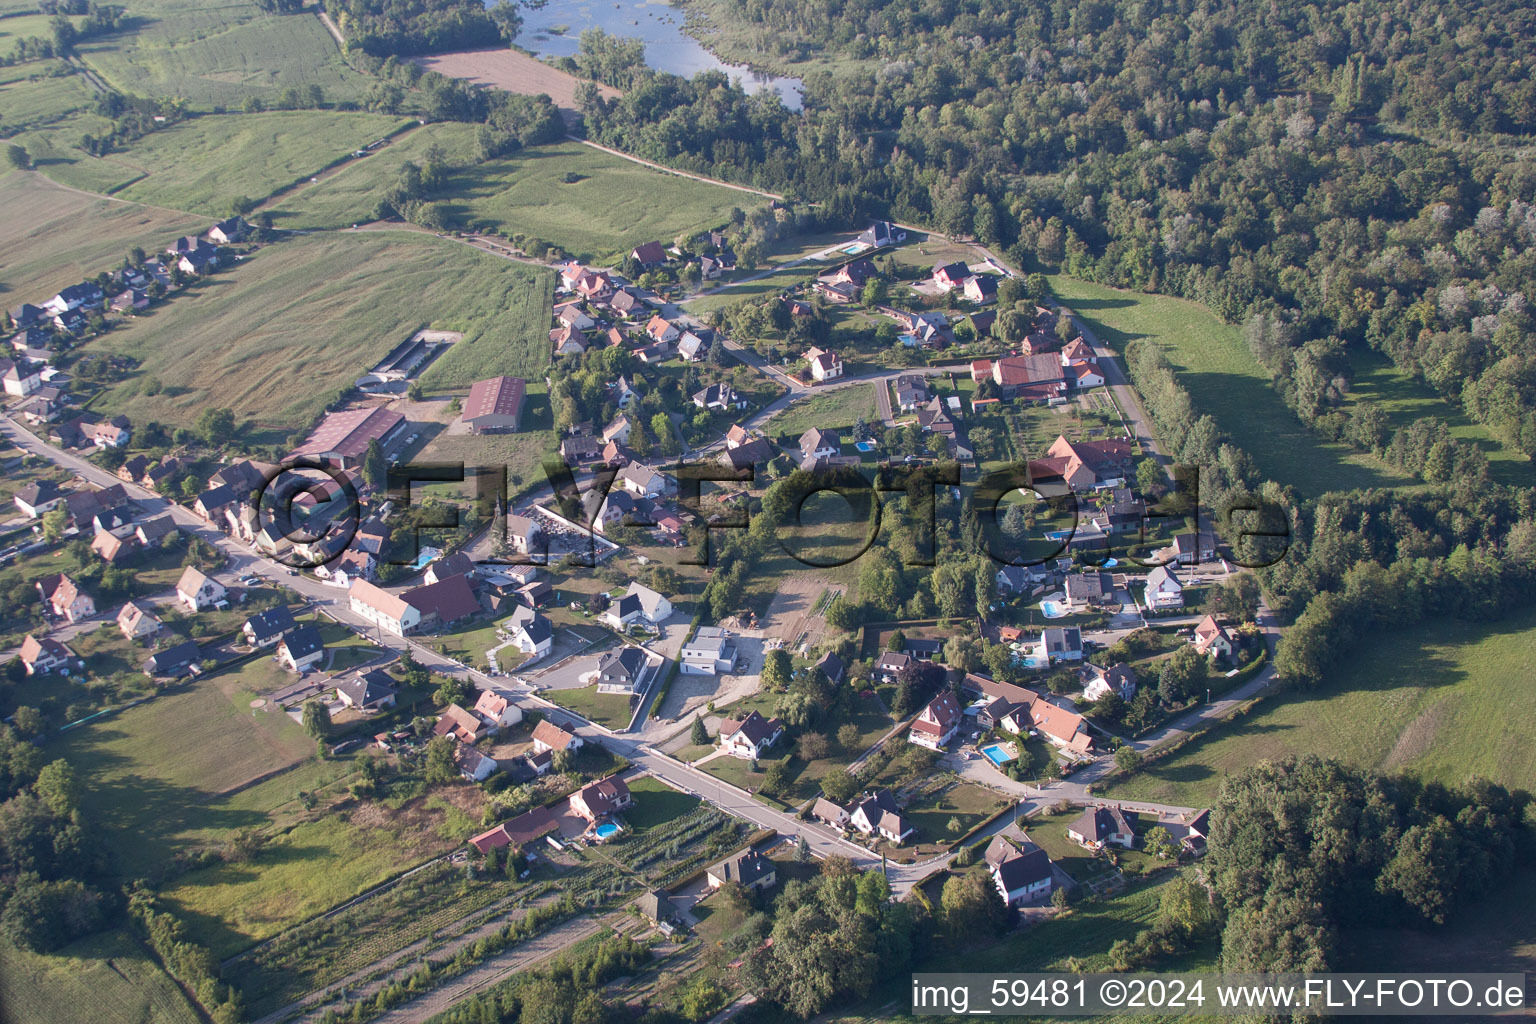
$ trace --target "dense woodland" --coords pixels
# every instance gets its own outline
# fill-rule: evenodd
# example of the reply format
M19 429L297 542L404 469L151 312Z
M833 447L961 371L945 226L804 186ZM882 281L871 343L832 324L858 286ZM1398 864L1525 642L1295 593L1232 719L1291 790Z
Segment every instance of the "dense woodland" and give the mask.
M717 74L686 80L645 70L634 47L587 36L577 69L629 90L620 101L583 97L590 135L647 157L822 201L848 220L879 212L1001 247L1017 260L1055 266L1097 281L1188 296L1247 326L1254 350L1300 417L1330 436L1383 453L1393 442L1379 409L1345 408L1353 352L1378 351L1529 453L1536 452L1536 379L1527 296L1533 292L1536 177L1507 137L1536 129L1536 89L1524 69L1532 54L1532 10L1511 2L1462 2L1426 11L1418 4L999 3L994 0L843 0L752 0L731 27L760 39L760 50L788 61L813 51L862 59L857 70L807 76L805 113L788 112L769 93L750 98ZM1404 453L1404 468L1429 476Z
M503 2L488 8L478 0L342 0L330 7L347 39L349 48L375 57L402 56L503 45L515 38L520 22L515 5Z

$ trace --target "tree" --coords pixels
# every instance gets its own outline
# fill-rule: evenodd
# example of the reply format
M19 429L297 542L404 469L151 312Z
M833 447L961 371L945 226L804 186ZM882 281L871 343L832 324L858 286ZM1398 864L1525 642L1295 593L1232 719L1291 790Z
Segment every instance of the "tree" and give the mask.
M31 160L27 150L19 144L11 143L6 146L6 162L11 168L21 170L29 169L31 165Z
M44 514L41 519L41 526L44 539L50 542L55 542L62 538L69 524L69 514L68 509L61 505Z
M1250 622L1256 618L1261 596L1259 581L1252 573L1240 573L1230 577L1219 586L1211 589L1208 595L1205 610L1215 616L1235 619L1241 622Z
M1161 860L1172 859L1177 853L1178 847L1167 828L1160 825L1150 829L1144 838L1144 847L1147 852Z
M227 442L233 435L235 427L235 416L232 410L227 408L205 408L199 416L197 422L197 432L209 446L218 447Z
M801 736L797 745L797 751L801 759L807 761L819 760L828 756L831 746L829 739L824 733L808 732Z
M692 744L698 746L708 745L711 741L709 733L701 715L696 715L692 723L690 739Z
M1143 756L1130 745L1120 747L1115 753L1114 760L1117 769L1129 773L1137 771L1142 767L1144 760Z
M851 722L846 722L838 727L836 737L839 748L848 753L854 752L859 743L861 734L857 725Z
M382 489L387 483L387 464L382 447L377 439L372 439L369 443L363 460L362 475L366 484L375 489Z
M37 796L54 815L67 818L78 805L80 782L73 768L62 758L45 765L39 772L33 788Z
M1166 705L1173 706L1180 704L1203 689L1207 678L1207 665L1191 644L1180 648L1170 657L1162 662L1159 674L1158 696Z
M902 652L906 644L906 635L902 629L896 628L889 636L885 648L887 652L898 653Z
M1001 933L1007 928L1009 911L988 873L974 872L969 874L952 877L942 887L940 900L944 926L951 936L956 938Z
M760 788L763 793L770 796L776 796L782 794L786 789L789 783L787 758L773 762L769 765Z
M96 891L76 880L43 881L35 874L21 875L0 916L0 934L18 947L36 952L49 952L100 927L102 920L101 897Z
M826 773L821 780L822 793L832 802L839 805L847 803L861 788L858 779L845 768L834 768Z
M1163 493L1168 485L1168 478L1155 458L1151 457L1145 457L1137 464L1136 473L1136 483L1137 489L1143 496L1154 498Z
M1051 898L1051 904L1053 908L1060 909L1064 909L1070 905L1070 894L1067 888L1063 886L1053 887Z
M331 725L330 713L326 705L319 698L312 698L304 703L301 718L301 724L309 735L317 739L322 739L329 733Z
M450 736L437 736L428 742L425 752L424 771L427 782L437 784L452 782L460 776L454 758L456 741Z
M452 704L460 704L467 700L471 688L467 680L451 676L440 676L438 686L434 694L434 701L441 706L446 706Z
M792 664L790 656L781 646L766 653L761 676L761 686L771 691L782 691L788 688L792 674Z

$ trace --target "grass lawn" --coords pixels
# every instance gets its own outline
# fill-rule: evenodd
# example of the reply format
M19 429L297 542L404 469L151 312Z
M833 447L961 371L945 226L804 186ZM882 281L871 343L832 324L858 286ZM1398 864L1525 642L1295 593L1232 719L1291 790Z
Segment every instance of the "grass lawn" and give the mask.
M1502 882L1495 894L1453 916L1444 927L1420 929L1401 928L1348 931L1341 936L1341 947L1351 955L1353 963L1340 965L1344 969L1375 970L1387 962L1396 970L1453 971L1466 964L1477 964L1480 971L1536 972L1536 941L1528 924L1536 910L1536 871L1527 866Z
M633 714L630 697L622 694L605 694L597 692L597 688L594 684L586 687L544 691L542 695L547 699L599 725L616 730L626 728Z
M193 109L208 110L220 105L236 108L249 96L273 104L285 87L320 85L328 102L361 99L373 80L347 66L335 42L318 19L310 14L266 15L252 0L232 0L212 6L192 0L145 0L131 9L131 30L80 42L76 48L83 61L118 91L138 96L183 98Z
M862 383L820 393L812 392L810 396L797 401L775 415L766 425L767 431L776 436L787 436L797 439L805 431L813 427L851 428L861 416L867 422L872 422L876 417L875 383Z
M692 812L701 803L700 798L681 792L652 777L643 776L628 780L628 787L634 799L634 806L623 813L624 819L632 827L641 830L650 830Z
M907 843L927 846L951 842L1000 809L1007 801L991 790L971 783L957 782L952 785L939 787L912 800L903 810L903 814L918 831ZM959 821L959 830L951 831L948 826L951 819Z
M70 1024L87 1019L95 1024L197 1024L202 1019L174 981L126 930L118 929L95 934L45 956L24 951L0 942L0 1001L6 1020L39 1024Z
M39 304L62 288L119 264L136 245L148 251L162 248L179 235L206 229L205 219L82 195L59 187L36 172L11 171L0 176L0 205L7 213L0 221L0 279L5 285L7 307L28 301Z
M1413 481L1368 454L1323 441L1300 423L1271 386L1266 373L1248 349L1238 328L1222 322L1214 313L1193 302L1176 298L1122 291L1058 275L1049 278L1054 294L1082 317L1102 340L1121 353L1131 340L1150 337L1162 347L1200 412L1208 413L1252 456L1264 477L1297 486L1304 494L1314 495L1333 490L1408 484Z
M1352 353L1351 358L1355 374L1351 384L1350 405L1361 398L1377 402L1395 429L1426 417L1445 421L1454 437L1480 447L1488 459L1491 476L1499 482L1514 486L1531 486L1536 477L1531 461L1518 451L1507 446L1485 426L1471 420L1459 406L1443 400L1426 385L1401 371L1386 358L1373 353Z
M451 222L478 228L491 227L504 234L521 234L551 242L582 258L605 264L621 259L633 246L656 239L669 245L681 232L706 230L727 222L732 209L756 206L762 201L746 194L666 174L574 142L563 142L529 149L454 172L441 198ZM316 185L284 198L273 212L276 223L284 227L337 227L372 218L375 204L406 160L418 160L429 144L438 144L448 153L451 162L468 165L474 148L474 125L433 125L411 134L375 156L358 162ZM567 184L562 177L575 174L579 179Z
M76 74L55 77L19 78L0 85L0 108L5 110L7 127L13 131L27 126L47 124L70 113L88 109L92 96L82 78ZM17 20L30 21L31 19L0 19L0 50L7 49L3 31ZM39 68L44 65L32 65Z
M1481 629L1454 620L1416 628L1411 634L1390 634L1360 644L1355 654L1332 670L1329 682L1316 691L1282 694L1264 703L1247 718L1220 729L1112 790L1113 795L1197 806L1209 805L1224 777L1263 759L1309 752L1336 758L1360 767L1393 772L1410 771L1427 781L1459 784L1476 775L1512 787L1536 787L1536 752L1526 740L1536 716L1536 697L1523 682L1536 668L1536 611L1527 610Z
M324 165L390 133L403 119L387 115L331 111L275 111L260 113L199 116L144 137L122 153L114 155L118 162L142 166L147 173L113 194L126 199L219 217L228 216L232 199L244 196L258 201L275 190L319 171Z
M466 337L436 361L430 372L435 380L468 383L490 363L499 361L501 372L533 372L547 362L546 323L551 278L549 274L411 231L297 237L266 247L242 263L168 299L154 310L89 345L91 349L127 355L140 361L139 373L108 391L96 407L99 412L126 413L137 423L150 419L190 425L207 406L226 406L255 422L241 434L248 443L283 443L290 434L304 429L342 386L351 383L401 340L421 327L463 331ZM145 394L152 381L163 385L160 394Z

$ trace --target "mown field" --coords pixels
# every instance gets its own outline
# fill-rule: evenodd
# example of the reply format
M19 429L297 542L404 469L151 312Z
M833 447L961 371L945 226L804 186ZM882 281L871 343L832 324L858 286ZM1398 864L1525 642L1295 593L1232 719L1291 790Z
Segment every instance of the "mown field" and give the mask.
M1265 477L1293 485L1307 495L1354 488L1411 484L1412 480L1373 457L1339 444L1327 443L1303 426L1285 405L1245 343L1238 328L1223 323L1214 313L1188 300L1123 291L1058 275L1050 277L1051 288L1063 303L1073 308L1105 342L1121 353L1131 339L1153 338L1163 349L1200 412L1209 413L1237 444L1251 455Z
M785 435L797 438L803 432L814 427L840 428L845 432L862 417L867 423L876 419L875 383L862 383L824 392L814 392L782 410L766 422L765 429L774 436ZM851 441L852 436L850 432L843 437L844 442Z
M150 251L162 248L181 234L203 230L208 221L158 209L86 196L55 185L37 173L13 171L0 176L0 208L7 212L0 219L0 298L8 308L27 300L38 304L64 287L118 265L136 245Z
M401 118L363 113L327 111L288 111L197 117L146 136L119 158L143 168L143 174L112 194L125 199L220 217L229 215L231 201L238 197L261 200L276 190L311 175L326 164L388 134L402 123Z
M182 991L135 939L124 930L113 930L90 936L48 955L31 954L0 941L0 1015L4 1020L32 1024L74 1024L83 1020L98 1024L197 1024L201 1019Z
M402 340L423 327L462 331L466 337L432 366L431 380L445 385L466 384L488 372L533 373L547 362L547 327L552 275L418 232L390 231L302 236L281 241L168 301L89 346L139 359L138 374L106 393L99 409L125 413L135 420L188 424L208 405L229 407L256 424L248 440L277 443L306 425L333 397ZM148 395L157 381L164 390Z
M113 87L123 92L152 97L179 97L199 111L223 106L238 107L248 95L272 103L285 87L319 84L328 101L362 98L372 80L347 66L336 44L312 11L280 16L264 14L254 2L239 0L212 5L190 0L147 0L132 6L126 31L82 42L77 49L82 60Z
M405 160L417 160L432 143L442 146L452 163L467 166L452 175L441 200L453 222L542 238L586 259L607 264L642 242L657 240L670 244L678 234L722 225L735 207L749 208L756 197L659 172L572 141L532 148L510 156L471 166L474 134L473 125L430 125L394 145L278 202L272 212L276 223L285 227L337 227L371 219L379 196L395 180ZM561 181L567 173L578 176L572 183Z
M1224 777L1265 758L1307 753L1336 758L1358 766L1390 772L1408 771L1428 780L1458 785L1477 775L1513 787L1536 787L1536 752L1528 740L1536 714L1536 695L1526 683L1536 668L1536 611L1527 610L1481 628L1453 621L1426 626L1410 635L1391 634L1363 644L1331 673L1330 681L1319 690L1274 697L1246 719L1220 729L1112 790L1113 795L1195 806L1210 804Z

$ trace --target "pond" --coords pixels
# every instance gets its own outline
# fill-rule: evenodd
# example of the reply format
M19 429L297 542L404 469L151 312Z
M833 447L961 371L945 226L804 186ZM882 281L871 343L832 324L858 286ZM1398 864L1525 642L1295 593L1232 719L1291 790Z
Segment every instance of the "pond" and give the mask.
M786 106L797 111L802 104L801 80L759 73L747 67L723 62L684 30L684 12L664 2L580 0L550 0L542 8L521 10L523 25L515 42L538 56L577 56L581 31L597 27L612 35L644 41L647 64L656 69L689 78L701 71L722 70L752 95L767 89L777 92Z

